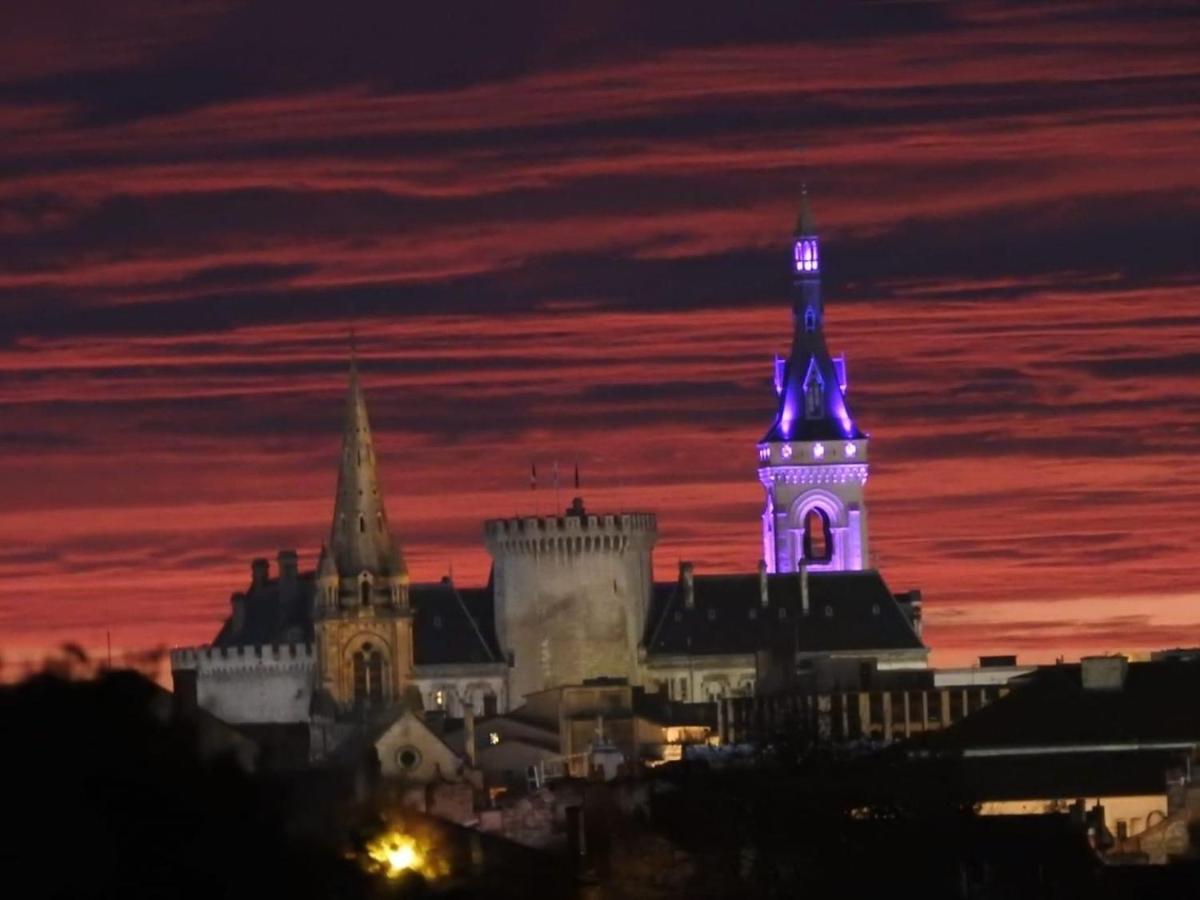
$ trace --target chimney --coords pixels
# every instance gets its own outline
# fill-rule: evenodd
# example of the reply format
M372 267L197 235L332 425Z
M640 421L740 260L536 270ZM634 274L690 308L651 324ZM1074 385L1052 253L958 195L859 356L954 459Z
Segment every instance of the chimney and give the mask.
M807 567L807 561L803 558L799 560L797 571L800 584L801 606L801 611L803 616L809 615L810 608L809 585L809 577Z
M769 590L767 566L765 560L760 559L758 563L758 578L760 599L760 603L763 608L767 608L769 604Z
M231 630L234 636L240 635L244 629L245 623L246 595L239 593L234 593L231 598L231 604L232 608L231 617Z
M261 587L265 584L269 577L269 563L267 559L263 558L252 559L251 568L252 581L251 585L252 589Z
M1124 686L1128 672L1128 660L1125 656L1117 655L1115 656L1091 656L1082 658L1080 664L1081 686L1088 691L1120 691Z
M277 556L280 599L286 604L294 600L298 589L298 558L295 550L280 550Z
M680 562L680 578L682 585L684 594L685 606L688 609L693 609L695 605L694 586L694 570L693 563L689 562Z
M473 768L477 768L477 759L474 706L472 702L467 702L464 706L464 731L465 747L468 764Z

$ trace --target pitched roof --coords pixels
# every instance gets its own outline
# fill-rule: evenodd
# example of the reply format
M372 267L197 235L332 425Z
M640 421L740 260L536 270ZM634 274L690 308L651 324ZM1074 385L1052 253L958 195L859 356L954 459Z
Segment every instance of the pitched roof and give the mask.
M281 586L280 579L269 579L258 585L252 584L246 591L234 593L233 598L243 604L244 616L241 630L233 631L233 617L226 619L212 643L217 646L269 645L312 641L314 635L312 613L314 582L312 573L305 573L298 576L295 581Z
M1118 689L1084 689L1079 665L1044 666L1024 678L1024 685L932 738L930 742L947 749L1002 748L1200 742L1200 704L1185 700L1200 695L1200 662L1171 661L1165 662L1130 663L1124 685Z
M896 600L877 571L809 574L809 615L803 613L799 574L768 574L768 605L762 606L758 574L696 575L693 579L694 607L687 608L682 582L655 585L644 644L649 656L747 654L771 647L791 644L799 652L923 649L923 645Z
M492 587L461 589L445 580L437 583L411 585L409 594L413 615L414 662L418 665L437 665L498 662L502 660L495 632ZM266 645L312 641L314 634L312 615L315 576L308 572L298 575L293 588L281 590L279 579L271 579L233 596L242 598L245 612L242 629L234 632L232 617L226 619L213 642L214 646Z
M414 614L413 625L414 661L416 665L429 665L498 662L502 659L495 636L491 587L459 590L447 578L438 583L411 586L409 595Z

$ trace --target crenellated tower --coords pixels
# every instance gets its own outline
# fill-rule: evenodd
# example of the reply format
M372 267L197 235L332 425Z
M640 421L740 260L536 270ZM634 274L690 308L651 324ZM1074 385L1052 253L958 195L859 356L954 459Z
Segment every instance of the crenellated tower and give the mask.
M384 706L400 700L411 680L413 663L412 626L407 568L389 523L379 479L368 414L356 364L351 365L336 496L329 542L322 548L318 564L314 597L314 624L319 656L319 690L324 699L332 699L338 710Z
M775 382L778 404L774 421L758 445L759 477L767 495L762 519L764 559L770 572L794 571L804 559L809 571L855 571L869 568L867 514L863 493L868 473L868 438L856 427L847 402L847 378L844 358L830 356L824 337L824 310L821 292L819 242L805 190L791 246L793 341L788 359L775 358Z

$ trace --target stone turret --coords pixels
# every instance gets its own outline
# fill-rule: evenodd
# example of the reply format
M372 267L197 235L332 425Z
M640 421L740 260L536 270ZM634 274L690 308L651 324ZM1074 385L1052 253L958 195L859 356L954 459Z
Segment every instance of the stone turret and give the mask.
M515 707L529 693L598 677L620 677L635 682L638 676L638 644L641 638L652 587L652 550L657 538L656 518L647 513L592 514L577 497L564 515L555 517L518 517L485 522L485 541L494 562L496 626L500 646L511 659L510 697Z

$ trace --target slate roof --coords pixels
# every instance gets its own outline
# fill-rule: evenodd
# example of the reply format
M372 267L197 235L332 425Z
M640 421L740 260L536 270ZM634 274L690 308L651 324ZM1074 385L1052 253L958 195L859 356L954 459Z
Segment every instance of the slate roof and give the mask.
M809 574L809 615L803 615L799 577L796 573L768 575L768 606L761 605L758 574L695 575L693 580L694 608L687 609L682 582L655 585L644 642L649 656L748 654L767 648L791 645L799 652L923 649L923 645L878 571Z
M314 593L314 573L303 573L296 579L293 591L281 591L279 579L269 579L259 586L252 585L244 592L235 593L233 598L244 597L245 611L243 628L235 634L232 627L232 618L226 619L213 642L213 646L264 645L304 642L311 642L313 638L312 604Z
M410 586L410 603L414 611L413 632L415 665L434 665L500 662L502 658L495 636L492 595L491 587L470 589L456 588L448 579L438 583Z
M413 610L414 653L416 665L444 665L500 662L502 658L495 633L492 584L482 588L459 589L447 580L435 583L410 585L410 600ZM213 642L214 646L267 645L314 641L313 616L314 574L309 572L299 575L292 591L281 591L279 579L270 579L234 596L244 597L245 613L243 628L234 634L231 617L225 621Z
M1042 667L1023 679L1024 685L954 725L930 741L946 749L997 748L1066 745L1086 745L1200 741L1200 704L1193 699L1200 695L1200 662L1171 661L1130 664L1124 687L1117 690L1083 689L1079 664Z

